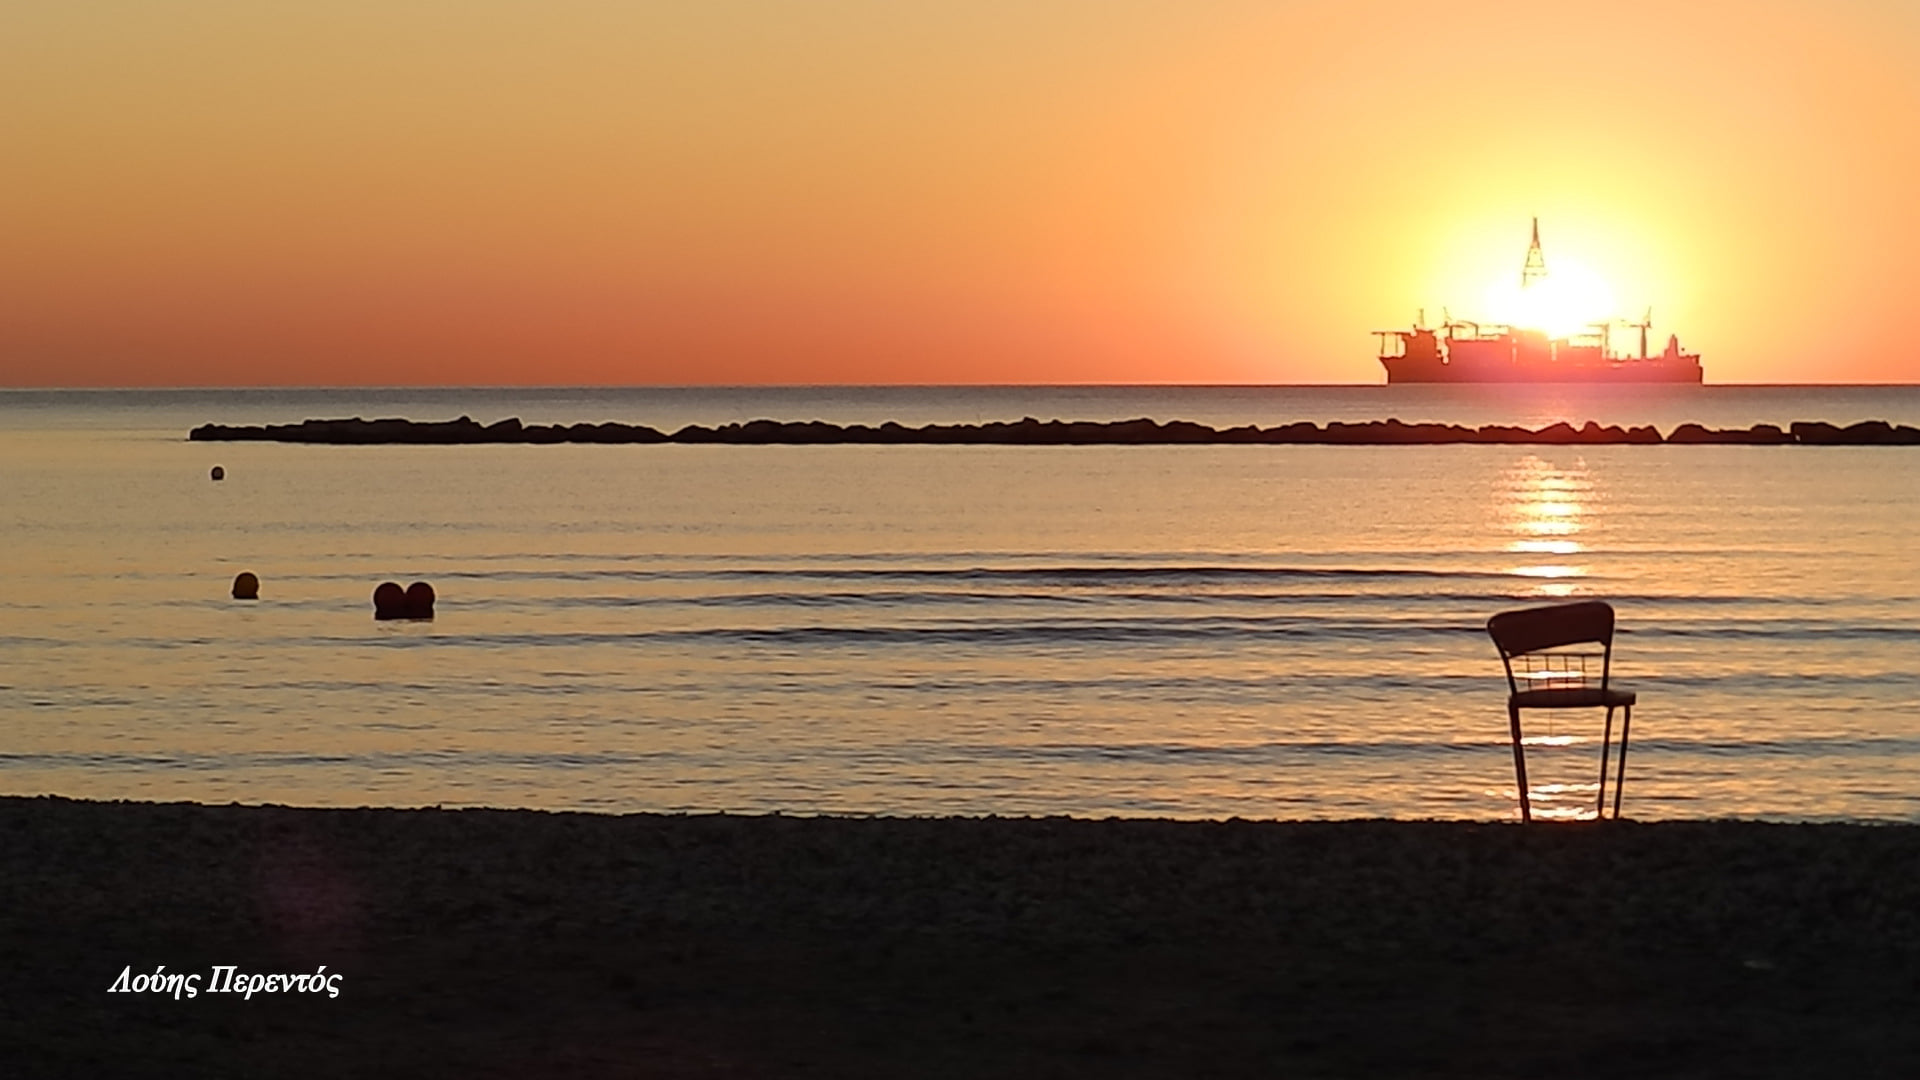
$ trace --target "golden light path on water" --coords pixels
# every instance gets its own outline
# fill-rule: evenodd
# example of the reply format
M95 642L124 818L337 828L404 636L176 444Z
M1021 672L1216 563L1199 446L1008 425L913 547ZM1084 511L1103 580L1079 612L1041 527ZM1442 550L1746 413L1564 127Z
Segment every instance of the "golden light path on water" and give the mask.
M1509 552L1531 556L1573 556L1587 550L1576 537L1586 529L1582 518L1594 489L1583 460L1564 470L1538 457L1529 455L1516 462L1509 475L1510 507L1510 531L1520 534L1506 546ZM1562 562L1529 562L1510 569L1513 575L1539 581L1532 591L1541 597L1565 597L1574 594L1575 580L1587 576L1585 565Z
M1582 457L1563 468L1536 456L1526 456L1517 461L1509 472L1509 529L1520 536L1507 544L1507 551L1544 560L1511 567L1512 575L1535 582L1529 592L1544 602L1573 597L1590 569L1583 563L1563 560L1590 550L1579 537L1589 529L1588 519L1597 508L1596 483ZM1529 792L1536 816L1546 819L1566 819L1590 816L1598 782L1561 779L1559 773L1575 775L1597 745L1600 719L1597 710L1537 710L1526 714L1524 744L1531 749ZM1549 756L1539 752L1548 749L1582 751ZM1540 779L1549 766L1557 776L1552 782ZM1561 731L1567 725L1580 729L1578 735ZM1546 562L1548 556L1564 561Z

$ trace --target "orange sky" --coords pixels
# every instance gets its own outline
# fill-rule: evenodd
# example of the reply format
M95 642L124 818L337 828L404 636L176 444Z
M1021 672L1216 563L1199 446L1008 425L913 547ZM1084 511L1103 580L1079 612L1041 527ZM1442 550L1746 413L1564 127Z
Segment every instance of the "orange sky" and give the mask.
M1589 3L1210 0L696 0L648 3L497 0L126 0L120 3L10 5L0 35L0 385L1174 382L1382 382L1369 331L1409 322L1417 308L1475 315L1490 282L1517 274L1530 216L1540 216L1548 259L1575 259L1607 279L1625 316L1652 305L1659 341L1676 329L1716 382L1920 381L1907 311L1920 293L1920 6L1892 0Z

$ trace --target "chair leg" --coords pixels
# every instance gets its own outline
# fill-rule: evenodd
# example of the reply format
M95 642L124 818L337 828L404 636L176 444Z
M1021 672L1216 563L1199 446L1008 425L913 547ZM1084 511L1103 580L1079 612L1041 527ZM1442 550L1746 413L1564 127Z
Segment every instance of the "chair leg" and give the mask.
M1510 704L1509 709L1511 734L1518 793L1523 823L1530 823L1531 819L1529 788L1526 773L1519 712L1518 707Z
M1596 806L1596 819L1603 819L1605 815L1606 793L1611 724L1614 710L1612 706L1607 706L1605 724L1603 731L1603 744L1599 775L1599 789Z
M1620 818L1620 806L1623 789L1631 718L1631 705L1623 706L1622 744L1615 784L1614 809L1613 816L1616 821Z

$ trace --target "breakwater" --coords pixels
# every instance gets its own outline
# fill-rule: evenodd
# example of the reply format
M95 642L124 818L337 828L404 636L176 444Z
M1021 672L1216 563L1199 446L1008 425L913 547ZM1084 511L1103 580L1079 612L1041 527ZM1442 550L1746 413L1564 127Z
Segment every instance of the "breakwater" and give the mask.
M647 426L609 422L526 426L515 417L484 425L466 416L448 421L415 421L404 419L310 419L298 424L242 426L205 424L190 431L192 441L264 441L345 445L402 444L714 443L727 444L1145 445L1216 444L1383 445L1517 444L1545 445L1702 444L1853 446L1920 445L1920 428L1874 420L1842 426L1816 421L1797 421L1784 428L1764 423L1745 428L1713 429L1694 423L1680 424L1664 435L1653 426L1603 426L1591 421L1580 427L1562 422L1535 429L1516 426L1407 423L1398 420L1316 423L1306 421L1268 427L1249 425L1219 428L1188 421L1160 422L1145 418L1105 422L1022 419L1016 422L906 426L892 422L876 425L760 420L715 426L689 425L669 433Z

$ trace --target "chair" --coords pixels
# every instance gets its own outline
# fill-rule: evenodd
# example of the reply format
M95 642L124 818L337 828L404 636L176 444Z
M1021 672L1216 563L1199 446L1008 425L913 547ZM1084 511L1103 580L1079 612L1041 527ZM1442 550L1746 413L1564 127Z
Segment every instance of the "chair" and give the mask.
M1604 819L1610 737L1614 708L1623 708L1621 749L1614 788L1613 818L1619 819L1634 694L1609 685L1609 674L1615 616L1611 605L1600 601L1585 601L1497 613L1486 626L1503 660L1510 691L1508 706L1514 763L1523 822L1532 821L1520 717L1521 709L1603 707L1607 711L1603 735L1596 817ZM1598 645L1601 651L1574 651L1571 646ZM1599 667L1596 684L1589 662L1597 660Z

